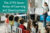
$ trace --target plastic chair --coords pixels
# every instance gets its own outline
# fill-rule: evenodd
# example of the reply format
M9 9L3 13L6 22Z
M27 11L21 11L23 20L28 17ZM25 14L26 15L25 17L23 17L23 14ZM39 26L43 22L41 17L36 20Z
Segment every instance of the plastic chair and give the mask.
M43 21L44 19L44 15L40 15L40 21Z
M46 21L49 22L50 22L50 16L47 16Z
M23 33L30 33L30 31L28 30L24 30Z

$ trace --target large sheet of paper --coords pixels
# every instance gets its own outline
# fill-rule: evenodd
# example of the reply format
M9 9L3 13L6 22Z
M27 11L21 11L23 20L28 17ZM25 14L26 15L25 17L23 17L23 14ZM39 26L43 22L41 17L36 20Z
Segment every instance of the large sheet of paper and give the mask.
M35 14L39 15L43 15L43 8L37 8L36 7ZM48 12L47 12L50 17L50 11Z
M43 15L43 8L36 8L35 13L35 14L39 15Z
M1 16L1 21L5 21L6 17L5 16Z
M50 15L50 10L48 13L49 17Z

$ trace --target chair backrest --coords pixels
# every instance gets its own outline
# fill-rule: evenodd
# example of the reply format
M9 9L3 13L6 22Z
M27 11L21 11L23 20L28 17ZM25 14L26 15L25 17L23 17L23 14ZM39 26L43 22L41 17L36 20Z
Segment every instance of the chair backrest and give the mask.
M16 28L16 33L22 33L22 29L20 28Z
M28 30L24 30L23 33L30 33L30 31Z
M22 30L22 29L18 27L18 28L15 29L16 33L30 33L30 31L28 30Z
M46 21L49 22L50 22L50 16L47 16Z
M40 21L43 21L44 19L44 15L40 15Z

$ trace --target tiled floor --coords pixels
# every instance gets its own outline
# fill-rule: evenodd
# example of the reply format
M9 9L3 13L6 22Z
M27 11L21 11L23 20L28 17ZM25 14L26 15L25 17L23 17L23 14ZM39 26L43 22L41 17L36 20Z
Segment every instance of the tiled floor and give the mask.
M4 23L0 23L0 33L5 33L5 24Z

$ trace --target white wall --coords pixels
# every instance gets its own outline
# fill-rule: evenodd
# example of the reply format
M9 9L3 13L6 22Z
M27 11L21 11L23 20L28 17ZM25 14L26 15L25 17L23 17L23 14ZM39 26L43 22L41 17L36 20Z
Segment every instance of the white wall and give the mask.
M49 11L50 9L50 0L48 0L48 1Z
M30 2L32 6L31 5L32 8L35 7L35 0L30 0Z
M42 0L35 0L35 6L39 8L40 7L42 7Z

